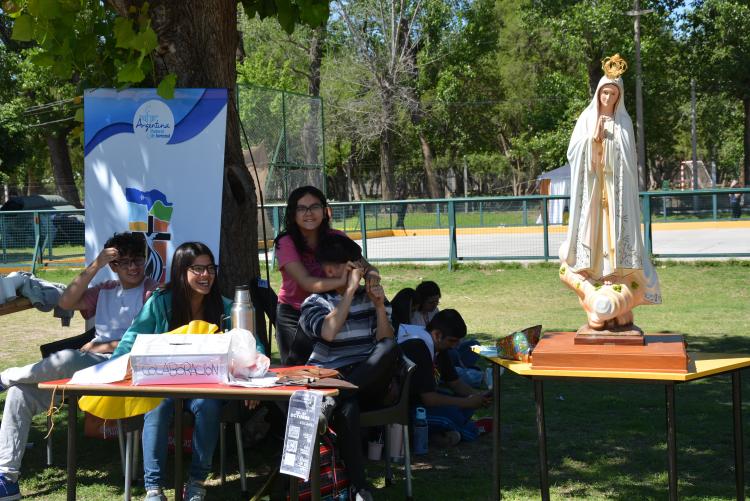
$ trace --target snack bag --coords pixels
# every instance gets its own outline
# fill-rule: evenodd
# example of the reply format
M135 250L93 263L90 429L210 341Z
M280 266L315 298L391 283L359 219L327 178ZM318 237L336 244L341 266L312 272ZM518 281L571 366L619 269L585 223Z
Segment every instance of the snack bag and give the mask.
M513 360L517 360L530 363L532 350L539 341L541 332L541 325L536 325L511 334L496 341L497 352L499 357Z

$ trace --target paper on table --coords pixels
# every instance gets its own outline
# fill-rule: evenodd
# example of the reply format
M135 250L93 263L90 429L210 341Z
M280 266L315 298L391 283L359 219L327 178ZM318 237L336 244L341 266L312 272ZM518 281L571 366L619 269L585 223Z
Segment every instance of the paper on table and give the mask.
M117 382L125 379L127 374L129 355L123 355L100 363L96 365L75 372L68 384L101 384Z
M278 377L275 375L268 377L250 378L246 380L239 380L235 379L231 380L228 384L232 386L237 386L251 388L260 388L271 387L279 385L277 382Z
M498 357L498 351L497 347L493 346L481 346L475 345L471 347L471 350L480 355L487 357Z

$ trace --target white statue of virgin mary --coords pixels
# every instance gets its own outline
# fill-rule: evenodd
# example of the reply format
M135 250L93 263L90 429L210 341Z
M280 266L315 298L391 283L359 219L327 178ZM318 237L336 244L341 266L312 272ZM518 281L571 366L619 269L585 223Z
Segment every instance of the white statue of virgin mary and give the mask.
M605 76L601 78L591 102L578 118L566 155L571 168L571 194L567 237L560 247L561 273L563 280L577 292L589 316L589 326L596 329L613 326L623 327L632 324L632 307L642 304L661 304L659 282L649 257L645 255L641 229L641 214L639 202L635 141L632 121L624 105L624 89L621 75L628 66L618 54L604 61Z

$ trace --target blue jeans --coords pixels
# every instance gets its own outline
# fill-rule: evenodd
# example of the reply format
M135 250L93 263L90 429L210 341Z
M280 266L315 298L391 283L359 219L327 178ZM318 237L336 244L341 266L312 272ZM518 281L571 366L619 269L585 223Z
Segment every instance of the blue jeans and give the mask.
M218 440L221 412L225 401L213 399L190 399L184 401L185 408L194 414L195 420L192 442L192 455L189 473L189 480L204 481L210 471L213 454ZM166 467L167 459L168 433L174 414L174 399L164 399L158 407L145 414L142 437L144 468L144 486L147 490L162 487L162 473ZM181 437L175 437L177 454L181 452Z
M464 409L453 405L445 406L425 407L427 415L427 421L430 433L449 431L458 431L461 435L462 440L468 442L475 440L479 435L479 431L471 418L474 412L474 409Z

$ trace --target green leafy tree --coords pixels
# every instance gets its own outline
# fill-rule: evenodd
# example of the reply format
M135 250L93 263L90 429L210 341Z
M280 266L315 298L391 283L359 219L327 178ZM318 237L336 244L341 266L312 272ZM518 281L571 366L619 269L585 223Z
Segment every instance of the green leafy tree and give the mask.
M168 1L110 0L106 2L67 0L52 2L41 0L9 0L4 5L5 11L13 20L13 39L20 41L34 41L42 50L33 60L34 64L48 68L62 79L77 73L83 86L157 85L160 95L170 98L175 87L221 87L233 90L237 84L236 56L239 45L237 25L238 5L237 0L220 0L209 2L194 0L176 2ZM227 295L236 282L249 280L260 273L257 255L257 215L255 187L243 159L239 135L239 122L233 97L229 104L224 166L220 256L224 291ZM324 0L246 0L241 3L248 16L274 17L290 33L299 22L315 26L325 24L328 16L328 2Z
M727 93L742 103L744 113L743 134L743 143L744 157L743 166L744 182L747 187L750 182L750 71L750 7L745 1L733 0L704 0L696 3L695 8L686 15L690 32L689 45L692 49L692 55L690 67L696 79L698 87L706 93L715 94Z

